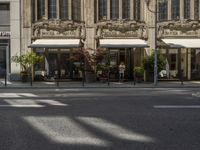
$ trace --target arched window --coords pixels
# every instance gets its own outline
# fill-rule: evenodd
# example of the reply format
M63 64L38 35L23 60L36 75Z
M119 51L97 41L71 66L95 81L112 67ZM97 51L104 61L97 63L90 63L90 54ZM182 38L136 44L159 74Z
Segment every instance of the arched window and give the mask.
M57 18L56 11L56 0L48 0L48 17L49 19L53 19Z
M172 19L179 19L180 17L180 0L172 0L172 8L171 6L172 10Z
M195 0L194 3L195 3L194 6L194 18L195 20L199 20L199 0Z
M68 20L69 19L68 12L68 0L60 0L60 19L64 20Z
M134 0L134 20L140 20L140 10L141 12L140 5L141 4L140 0Z
M99 20L106 20L107 18L107 0L99 0L98 3L99 9L98 7L99 16Z
M190 1L192 0L184 0L184 17L185 19L189 19L190 17Z
M159 21L166 21L168 18L168 2L166 1L164 2L159 2L158 5L158 10L159 8L158 13L159 11L158 16Z
M45 14L45 0L38 0L37 9L38 7L38 18L39 20L42 19Z
M110 14L112 20L113 19L118 19L119 17L119 0L111 0L111 4L110 7L111 5L110 11L111 9L111 14L110 12L111 16Z
M129 19L130 17L130 0L123 0L122 3L122 11L123 9L122 13L123 19Z
M72 0L72 16L73 20L77 21L81 21L81 0Z

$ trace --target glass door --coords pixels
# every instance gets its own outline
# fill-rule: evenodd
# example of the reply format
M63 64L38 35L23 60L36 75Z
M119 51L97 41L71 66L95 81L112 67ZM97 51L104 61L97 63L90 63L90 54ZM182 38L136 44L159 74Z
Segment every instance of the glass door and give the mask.
M6 73L6 47L0 47L0 78L4 78Z

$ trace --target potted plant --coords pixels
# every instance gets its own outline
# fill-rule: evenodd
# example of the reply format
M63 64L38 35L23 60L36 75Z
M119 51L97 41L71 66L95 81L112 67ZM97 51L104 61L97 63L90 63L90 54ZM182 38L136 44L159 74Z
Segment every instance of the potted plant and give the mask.
M37 54L36 53L31 51L32 52L28 52L23 54L19 56L19 55L12 56L11 59L14 62L21 65L21 78L23 82L26 82L28 79L29 75L31 75L32 71L32 67L37 63L43 61L43 56L37 56Z
M147 81L153 81L154 71L154 54L153 52L150 56L145 58L144 61L143 65L144 67L145 72L146 70L147 77ZM157 73L158 73L165 67L166 63L165 59L159 52L157 55Z
M134 67L134 71L133 69L135 76L137 82L142 82L144 77L144 69L145 68L141 67L137 66L139 67Z

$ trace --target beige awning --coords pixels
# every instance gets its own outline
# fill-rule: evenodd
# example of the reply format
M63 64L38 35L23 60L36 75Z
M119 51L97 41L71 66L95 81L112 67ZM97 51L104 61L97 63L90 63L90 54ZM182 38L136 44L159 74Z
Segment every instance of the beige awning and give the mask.
M32 43L29 47L34 48L75 48L80 47L80 39L38 39Z
M137 47L141 48L148 47L147 42L141 39L100 39L100 47L105 48L137 48Z
M200 39L163 39L161 40L169 46L169 47L174 48L200 48Z

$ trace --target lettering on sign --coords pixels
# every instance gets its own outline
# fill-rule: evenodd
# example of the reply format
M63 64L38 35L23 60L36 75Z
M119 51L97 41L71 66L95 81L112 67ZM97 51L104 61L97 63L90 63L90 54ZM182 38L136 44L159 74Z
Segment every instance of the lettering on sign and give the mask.
M5 36L10 36L12 34L10 32L6 31L0 31L0 36L7 37Z

